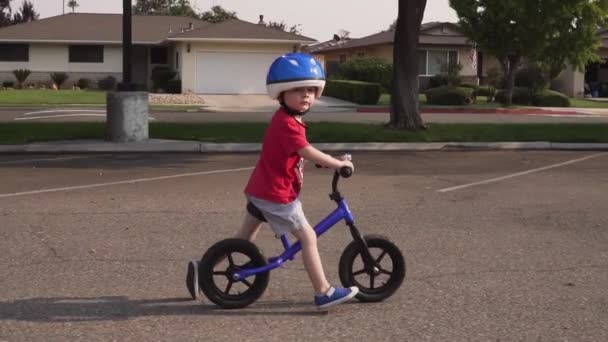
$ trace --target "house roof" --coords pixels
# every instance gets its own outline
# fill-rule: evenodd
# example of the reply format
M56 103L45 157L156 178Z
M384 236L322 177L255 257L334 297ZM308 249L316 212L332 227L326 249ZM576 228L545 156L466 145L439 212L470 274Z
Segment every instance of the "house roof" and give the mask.
M394 30L387 30L361 38L335 42L330 41L318 44L311 48L309 52L316 53L371 46L387 44L393 44L395 32ZM446 27L459 32L459 28L457 24L444 22L431 22L422 24L420 28L419 44L424 45L471 45L468 40L464 35L458 35L447 33L438 34L433 33L433 29Z
M315 42L313 39L238 20L232 20L215 24L189 17L175 16L156 16L134 15L132 23L132 40L134 44L159 44L165 41L170 37L176 40L191 40L215 38L219 40L241 38L266 41L279 40L298 42ZM71 13L6 27L0 29L0 42L36 42L59 43L89 43L122 44L122 14ZM191 22L194 29L189 30Z
M289 41L307 43L311 43L317 40L292 33L269 27L260 24L256 24L236 19L225 21L220 23L202 26L193 30L171 36L168 40L256 40L279 41Z

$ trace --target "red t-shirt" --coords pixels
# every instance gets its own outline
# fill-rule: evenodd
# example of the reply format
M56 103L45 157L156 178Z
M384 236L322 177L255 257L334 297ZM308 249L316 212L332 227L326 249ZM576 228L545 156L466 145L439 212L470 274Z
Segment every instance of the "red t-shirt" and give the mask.
M305 126L280 108L276 111L264 136L260 157L244 191L248 195L265 200L278 203L288 203L294 201L299 195L303 180L303 168L304 160L298 155L297 151L309 145L306 136Z

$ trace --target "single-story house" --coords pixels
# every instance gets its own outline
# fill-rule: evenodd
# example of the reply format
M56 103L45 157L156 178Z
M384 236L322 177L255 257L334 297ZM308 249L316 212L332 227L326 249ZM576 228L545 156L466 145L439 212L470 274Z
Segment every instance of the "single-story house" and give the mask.
M467 82L476 82L478 77L478 69L472 66L471 52L474 47L461 32L456 24L444 22L423 23L420 30L418 55L419 63L419 73L420 85L422 89L427 87L430 78L440 72L441 65L449 61L459 63L463 66L461 73ZM311 53L321 56L329 75L335 72L340 64L351 58L360 57L379 58L389 63L393 63L393 52L394 30L388 30L357 39L330 41L311 45L306 49ZM481 60L477 59L478 65Z
M419 76L421 89L428 87L429 79L440 72L440 65L449 61L460 63L463 67L461 73L466 82L477 82L487 76L489 70L494 69L502 70L500 64L496 58L479 51L473 55L474 44L465 37L457 24L446 22L433 22L422 24L420 31L418 56L419 60ZM394 30L389 30L361 38L344 40L336 39L308 46L307 51L316 55L324 62L329 75L336 71L340 64L353 57L376 57L392 63L393 59L393 52ZM587 66L585 73L568 68L563 71L554 82L553 87L561 92L570 96L583 96L585 83L594 83L604 85L605 94L608 98L608 29L599 31L602 41L598 54L603 58L604 62Z
M157 66L167 66L178 72L183 93L218 94L266 94L265 77L269 66L275 58L285 53L300 50L303 45L311 44L317 40L299 35L236 19L215 24L187 17L169 16L143 16L135 15L132 22L133 62L133 82L151 86L151 70ZM22 24L0 28L0 81L14 81L13 69L28 69L32 71L25 84L50 84L50 72L64 72L69 75L68 83L73 84L80 78L87 78L95 81L112 75L120 82L122 78L122 14L110 14L70 13Z

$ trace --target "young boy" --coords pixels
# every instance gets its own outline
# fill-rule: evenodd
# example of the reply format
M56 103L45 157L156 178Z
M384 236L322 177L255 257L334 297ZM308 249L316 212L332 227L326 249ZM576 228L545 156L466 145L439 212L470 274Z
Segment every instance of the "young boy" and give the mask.
M326 167L336 169L347 167L354 169L352 161L334 158L318 150L307 141L306 130L302 117L310 110L316 99L320 97L325 84L325 76L321 65L310 55L299 53L291 53L277 58L269 69L267 79L267 89L270 96L279 101L281 106L275 113L265 133L260 157L244 191L248 201L247 213L242 226L234 237L254 241L262 222L267 221L278 237L286 233L291 233L301 242L303 262L315 292L314 303L320 309L325 309L353 298L359 292L357 287L343 288L331 286L326 278L317 246L317 236L304 214L301 203L298 198L303 182L303 173L304 159ZM197 269L195 262L190 262L189 274ZM198 288L193 285L189 288Z

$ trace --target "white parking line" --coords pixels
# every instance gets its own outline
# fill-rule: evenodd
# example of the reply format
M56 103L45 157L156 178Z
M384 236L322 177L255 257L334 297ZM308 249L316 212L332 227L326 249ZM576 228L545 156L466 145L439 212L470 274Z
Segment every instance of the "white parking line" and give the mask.
M25 113L23 115L27 116L28 115L40 114L49 113L72 112L91 112L102 113L106 113L106 110L102 110L84 109L58 109L54 110L49 110L37 111Z
M0 161L0 164L15 164L32 162L47 161L55 161L68 160L77 159L90 158L93 156L72 156L70 157L48 158L29 159L17 160L4 161ZM95 155L95 157L99 157L101 155Z
M96 114L80 113L78 114L71 114L51 115L26 117L18 118L14 118L15 121L26 120L33 120L40 119L53 118L70 117L83 116L102 117L106 117L106 114ZM151 120L157 120L153 117L149 116L148 119Z
M106 114L93 114L81 113L79 114L71 114L51 115L39 116L21 117L13 119L16 121L25 120L32 120L50 118L68 117L83 116L105 117L106 117Z
M0 194L0 198L13 197L19 196L39 194L53 192L87 189L99 187L127 184L132 184L136 183L170 179L176 178L187 177L211 174L235 172L254 169L252 167L245 167L247 168L242 168L221 170L207 171L172 175L149 178L144 178L122 181L103 183L99 183L77 186L66 187L46 189L4 194Z
M567 165L572 164L594 158L604 155L608 154L607 152L603 152L584 157L560 163L546 166L525 171L503 176L485 180L462 185L437 190L437 192L441 192L444 193L462 189L475 186L480 185L496 182L516 177L538 172Z

